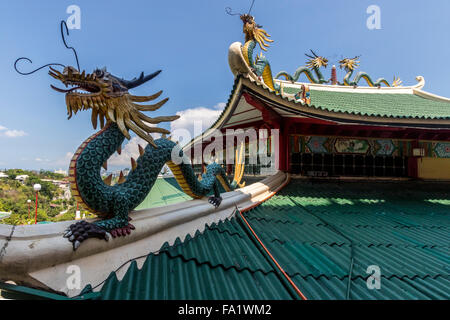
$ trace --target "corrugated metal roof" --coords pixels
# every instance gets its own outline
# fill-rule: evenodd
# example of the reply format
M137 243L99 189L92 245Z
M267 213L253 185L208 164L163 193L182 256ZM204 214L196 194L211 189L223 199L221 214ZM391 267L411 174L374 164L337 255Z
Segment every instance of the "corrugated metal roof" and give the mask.
M282 267L308 299L345 299L349 283L351 245L354 251L354 261L350 285L349 299L450 299L450 209L448 184L426 184L415 182L378 183L374 182L333 182L313 183L303 180L296 180L268 201L244 214L249 223ZM172 247L165 243L159 254L149 254L141 270L134 262L120 282L113 272L100 291L99 299L289 299L293 298L269 262L249 236L238 217L207 227L203 233L198 232L194 237L187 237L183 243L179 239ZM380 266L381 274L381 289L368 289L366 281L370 275L366 271L370 265Z

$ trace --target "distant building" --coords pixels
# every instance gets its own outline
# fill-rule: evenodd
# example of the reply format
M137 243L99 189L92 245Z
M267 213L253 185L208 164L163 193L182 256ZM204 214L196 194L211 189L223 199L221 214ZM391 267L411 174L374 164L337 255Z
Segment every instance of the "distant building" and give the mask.
M0 220L2 220L10 217L11 213L12 212L0 212Z
M3 172L0 172L0 178L8 178L8 175Z
M66 170L58 169L60 170L55 170L54 173L56 174L60 174L64 176L68 176L68 172Z
M27 175L20 175L16 176L15 180L20 181L22 183L23 183L30 177Z
M66 200L70 200L71 196L72 197L71 193L70 188L66 188L68 189L65 189L63 197Z

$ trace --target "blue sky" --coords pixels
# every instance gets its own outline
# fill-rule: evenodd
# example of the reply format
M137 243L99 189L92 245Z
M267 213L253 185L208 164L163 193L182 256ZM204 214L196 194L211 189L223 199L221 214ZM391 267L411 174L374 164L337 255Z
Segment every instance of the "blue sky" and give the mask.
M151 116L168 115L183 111L184 122L179 126L186 126L200 113L210 120L218 114L229 96L234 81L226 60L228 47L234 40L243 42L242 23L237 16L232 17L226 14L224 8L228 6L237 12L247 12L251 1L237 0L146 1L142 0L103 0L89 1L85 0L33 1L17 0L0 3L0 36L2 43L0 54L0 168L66 169L71 153L94 131L90 123L90 112L79 113L70 120L66 120L66 109L63 95L52 90L48 85L57 83L43 70L30 76L21 76L14 71L13 64L16 58L26 56L33 60L33 65L21 64L21 69L28 70L50 62L76 65L71 52L63 47L59 33L59 21L70 16L65 12L68 6L74 4L81 8L81 30L71 30L67 41L77 49L82 69L91 72L94 68L106 66L113 74L131 79L142 71L150 72L163 68L163 73L152 81L135 90L135 94L149 94L162 89L171 101ZM275 41L266 54L275 73L281 70L293 71L305 62L304 53L311 49L326 57L334 64L342 57L360 56L361 65L359 70L367 72L375 78L383 76L390 80L396 75L402 79L405 86L415 84L416 75L423 75L427 81L425 90L440 95L450 97L449 63L450 45L448 34L450 27L450 0L421 1L331 0L314 1L294 0L257 0L252 12L258 23L263 25ZM367 7L374 4L381 8L381 30L370 30L366 27ZM134 152L135 145L129 144L130 154ZM341 80L344 74L339 71L338 76ZM116 159L117 167L122 162Z

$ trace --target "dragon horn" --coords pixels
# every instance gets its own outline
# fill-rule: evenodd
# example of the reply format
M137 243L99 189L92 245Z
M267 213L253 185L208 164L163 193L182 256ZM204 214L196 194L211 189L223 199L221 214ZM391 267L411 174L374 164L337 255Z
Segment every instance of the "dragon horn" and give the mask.
M157 71L147 76L144 76L144 72L143 71L139 77L140 78L134 78L134 79L130 81L122 79L120 80L123 85L129 89L132 89L143 84L144 83L152 79L158 75L162 71L160 70Z
M310 50L311 52L317 59L318 55L311 49Z

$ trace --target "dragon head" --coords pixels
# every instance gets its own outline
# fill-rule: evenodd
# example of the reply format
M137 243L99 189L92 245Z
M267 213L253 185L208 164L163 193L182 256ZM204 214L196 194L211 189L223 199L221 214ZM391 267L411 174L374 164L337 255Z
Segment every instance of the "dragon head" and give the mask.
M310 50L313 55L313 56L306 54L305 55L309 58L310 58L307 62L307 67L311 69L324 67L326 68L328 64L328 59L324 58L326 57L319 56L312 50Z
M358 61L356 60L360 57L358 56L357 56L353 58L352 59L348 58L343 59L339 61L341 70L342 69L345 69L347 72L355 70L359 65L360 61Z
M273 42L273 40L269 39L270 35L264 30L263 30L261 25L256 24L253 16L249 14L243 14L239 16L243 22L243 31L245 35L245 42L252 40L257 41L260 46L261 50L267 51L267 47L270 45L265 42Z
M92 109L91 121L95 130L97 127L97 120L99 120L102 129L105 124L105 118L108 123L116 123L122 133L127 139L131 138L128 131L131 130L139 136L155 147L156 146L150 133L156 133L169 134L167 130L153 126L159 123L172 121L178 119L180 116L171 116L151 118L143 114L142 111L154 111L158 109L168 101L168 97L154 104L148 105L137 104L134 102L146 102L157 99L162 93L161 91L149 96L135 96L130 94L128 90L135 88L157 76L161 71L145 76L143 72L139 77L129 81L118 78L107 72L106 68L94 70L91 74L81 73L73 67L69 66L64 68L62 73L55 69L50 67L49 74L54 78L62 82L69 89L61 89L51 85L52 89L66 94L66 100L68 119L81 110L85 110Z

